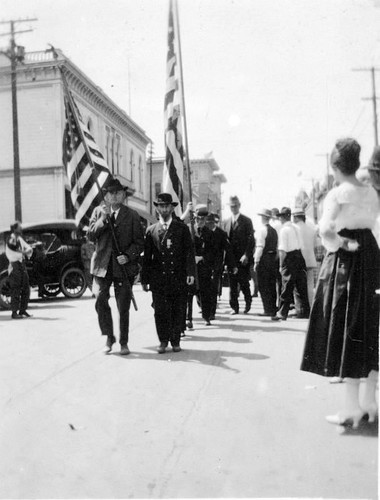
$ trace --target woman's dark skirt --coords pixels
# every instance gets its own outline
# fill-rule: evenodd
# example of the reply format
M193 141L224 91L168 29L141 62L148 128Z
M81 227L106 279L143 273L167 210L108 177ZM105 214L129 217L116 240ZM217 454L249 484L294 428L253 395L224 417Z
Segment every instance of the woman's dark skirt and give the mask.
M328 377L341 377L366 378L371 370L378 370L379 324L379 316L380 296L375 293L380 287L380 250L370 229L358 230L343 229L339 234L343 237L351 238L359 242L359 251L349 252L342 249L326 255L321 267L309 321L301 369Z

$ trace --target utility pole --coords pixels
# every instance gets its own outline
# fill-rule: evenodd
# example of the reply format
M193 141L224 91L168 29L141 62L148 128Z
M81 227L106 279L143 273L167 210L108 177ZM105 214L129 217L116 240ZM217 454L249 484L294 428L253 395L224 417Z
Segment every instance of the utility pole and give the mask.
M6 21L1 21L0 24L10 24L10 32L0 34L0 36L6 36L10 35L10 48L6 51L0 51L0 52L8 57L11 63L11 83L12 105L13 137L14 176L14 190L15 212L15 220L22 221L21 187L20 172L19 142L18 131L17 93L17 63L24 61L25 52L25 48L21 46L17 46L15 40L15 35L32 31L32 29L17 31L15 31L15 23L37 21L37 19L27 19L23 19Z
M371 73L372 89L372 97L370 98L363 98L363 100L372 100L373 104L374 126L375 145L378 146L378 130L377 107L377 101L376 88L375 73L376 71L380 71L380 68L370 67L372 68L356 68L352 70L355 71L370 71Z

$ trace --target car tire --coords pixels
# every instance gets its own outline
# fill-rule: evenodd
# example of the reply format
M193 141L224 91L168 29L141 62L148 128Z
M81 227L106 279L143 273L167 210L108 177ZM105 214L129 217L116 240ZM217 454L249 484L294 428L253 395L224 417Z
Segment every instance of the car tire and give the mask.
M86 290L87 286L85 275L82 269L78 268L73 268L69 267L62 273L60 281L60 287L62 292L66 297L71 298L80 298Z
M43 285L42 286L42 290L41 290L44 297L56 297L61 291L60 285L58 284L45 284Z
M9 280L7 275L5 275L0 278L0 308L7 310L11 310L11 304L10 289Z

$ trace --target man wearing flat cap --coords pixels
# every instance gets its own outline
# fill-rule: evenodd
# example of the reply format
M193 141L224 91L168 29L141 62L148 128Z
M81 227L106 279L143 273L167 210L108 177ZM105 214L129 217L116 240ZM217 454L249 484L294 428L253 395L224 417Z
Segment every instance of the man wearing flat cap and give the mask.
M186 306L187 286L194 285L195 265L193 246L189 229L185 224L172 216L175 207L178 203L173 201L172 196L168 193L160 193L154 203L160 220L147 228L144 247L144 252L141 275L141 283L144 291L151 291L153 296L153 305L156 328L160 343L157 350L159 354L164 354L170 341L174 353L181 351L180 342L181 333L183 329Z
M138 260L143 248L144 241L143 230L138 213L124 204L127 196L133 194L117 179L111 179L104 190L105 203L95 208L90 220L88 234L89 238L95 242L95 249L91 263L91 273L94 277L93 288L92 290L96 298L95 306L102 335L107 337L106 345L103 351L107 354L111 352L112 346L116 341L113 325L111 309L109 305L110 289L113 282L116 301L119 313L120 346L121 346L120 354L125 355L129 354L128 342L129 338L129 313L134 280L139 270Z
M293 295L295 292L296 301L299 306L298 317L305 318L309 318L310 309L307 291L306 266L304 258L301 251L302 243L299 233L295 226L291 222L291 210L287 207L283 207L280 212L279 216L282 226L280 232L278 245L280 270L282 278L282 288L280 298L280 307L278 313L277 319L287 320L290 306L293 302Z
M234 258L237 264L238 270L237 274L230 274L230 305L232 309L231 314L239 314L239 286L244 296L245 302L245 308L244 313L247 314L251 307L252 298L250 288L250 267L253 262L253 252L255 243L253 226L250 218L240 213L240 202L238 196L231 196L229 202L230 209L233 216L224 223L224 228L229 238Z
M264 208L257 214L261 217L262 225L257 232L256 243L256 247L254 257L254 269L256 270L258 279L258 286L263 306L264 312L259 315L275 318L277 310L277 286L278 264L278 239L277 232L270 224L270 220L272 216L271 210Z
M218 214L210 213L206 216L206 224L213 234L215 242L215 254L214 267L211 280L211 315L210 320L214 320L217 306L217 300L221 287L221 283L224 266L226 265L229 273L233 274L237 274L237 266L232 252L231 245L228 239L227 234L224 230L217 226L219 219Z
M210 322L212 317L212 276L215 268L216 250L214 233L206 226L206 217L208 213L207 205L197 205L195 209L194 241L195 255L195 259L197 267L198 285L199 289L197 295L197 300L202 312L202 317L206 326L210 326ZM188 297L187 322L188 327L192 328L193 316L192 312L193 308L193 295L190 290Z

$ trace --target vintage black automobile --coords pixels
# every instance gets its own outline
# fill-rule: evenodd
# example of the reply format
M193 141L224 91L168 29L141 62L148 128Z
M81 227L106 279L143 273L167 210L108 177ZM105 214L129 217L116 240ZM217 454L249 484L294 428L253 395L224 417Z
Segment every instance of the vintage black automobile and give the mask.
M87 284L81 257L81 245L83 241L83 233L79 230L75 220L62 220L58 221L44 222L34 224L23 224L23 236L25 240L33 249L33 256L26 262L31 288L38 288L39 297L53 297L61 293L70 298L78 298L82 296L86 289ZM10 299L8 279L8 260L5 254L5 243L10 230L0 231L0 307L10 309Z

